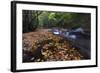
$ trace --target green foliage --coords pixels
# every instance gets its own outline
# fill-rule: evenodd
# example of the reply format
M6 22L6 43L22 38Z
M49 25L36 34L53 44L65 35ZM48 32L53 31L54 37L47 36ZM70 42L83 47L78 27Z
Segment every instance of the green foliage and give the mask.
M86 13L79 13L65 12L57 12L43 11L32 11L26 10L27 13L26 14L26 18L24 14L25 12L24 10L23 13L23 17L24 25L27 25L31 24L31 27L35 30L38 28L50 28L54 27L69 28L73 28L82 27L88 29L90 29L90 21L91 17L90 19L90 14ZM28 16L31 15L33 16L30 18L27 17ZM26 22L26 20L29 20L30 19L31 21ZM29 29L27 28L24 30ZM25 26L27 27L29 26Z

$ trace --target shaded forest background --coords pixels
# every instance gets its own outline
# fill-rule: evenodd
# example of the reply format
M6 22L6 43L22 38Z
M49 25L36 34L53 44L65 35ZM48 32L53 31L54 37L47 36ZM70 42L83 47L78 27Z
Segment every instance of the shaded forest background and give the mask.
M90 32L91 25L90 20L91 22L91 18L89 13L79 13L65 12L58 12L44 11L40 11L28 10L24 10L22 11L23 23L23 33L34 31L41 28L51 28L55 27L59 28L72 29L76 28L81 27L87 32Z

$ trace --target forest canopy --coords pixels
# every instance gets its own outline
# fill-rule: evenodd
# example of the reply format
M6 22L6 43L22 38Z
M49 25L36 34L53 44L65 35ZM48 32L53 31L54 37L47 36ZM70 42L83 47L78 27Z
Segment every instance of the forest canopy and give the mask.
M90 22L91 18L89 13L80 13L66 12L58 12L46 11L42 11L28 10L24 10L22 11L23 21L23 30L24 34L26 32L34 31L41 28L51 28L55 27L59 28L72 29L80 27L85 28L83 29L87 31L90 32L90 26L91 28L90 24L91 24Z

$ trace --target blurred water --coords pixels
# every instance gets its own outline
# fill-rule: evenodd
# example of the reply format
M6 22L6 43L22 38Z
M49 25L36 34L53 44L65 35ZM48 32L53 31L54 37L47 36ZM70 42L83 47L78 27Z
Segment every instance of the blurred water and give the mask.
M83 54L86 59L90 59L91 57L91 46L90 48L91 44L90 45L91 42L90 37L91 39L90 34L83 32L85 31L81 28L77 28L79 29L70 30L66 29L64 30L60 30L56 29L56 33L53 33L56 35L57 33L57 36L60 36L72 42L73 46L77 47L78 49L81 53L82 54ZM54 32L53 29L52 32Z

